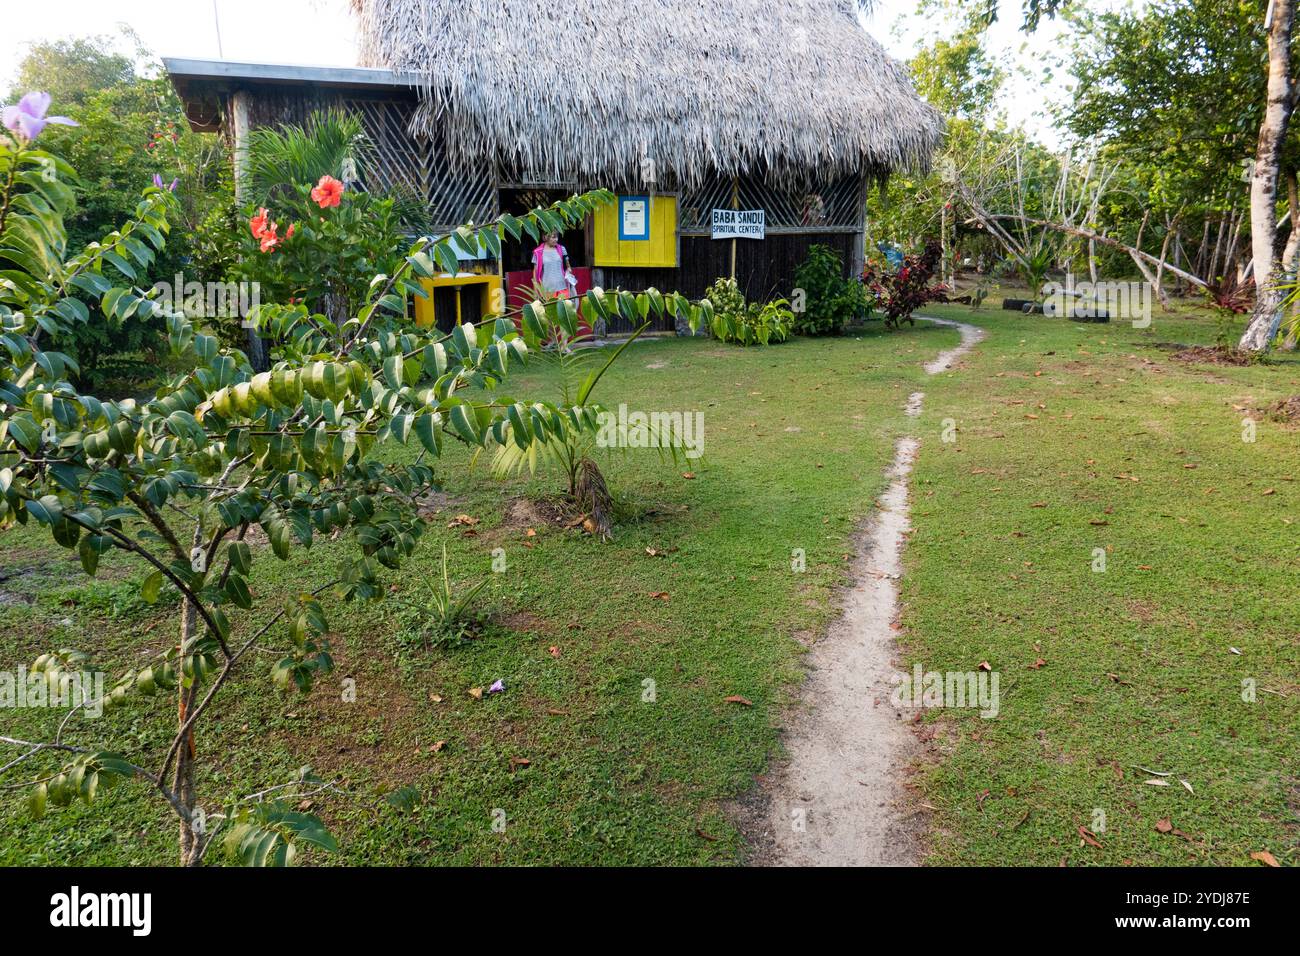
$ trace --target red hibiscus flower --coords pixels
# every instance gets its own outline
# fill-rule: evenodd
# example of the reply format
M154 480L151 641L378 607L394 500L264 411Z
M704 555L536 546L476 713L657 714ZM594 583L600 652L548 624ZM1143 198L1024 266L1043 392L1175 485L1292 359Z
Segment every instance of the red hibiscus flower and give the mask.
M343 183L328 175L323 175L310 193L311 197L322 209L339 206L344 189Z
M261 239L268 227L268 212L265 207L261 207L256 215L250 218L250 227L252 234L255 238Z
M295 231L295 225L291 224L283 236L278 234L278 223L266 221L266 210L262 209L251 223L254 234L260 241L260 250L265 253L274 251L282 242L291 238Z

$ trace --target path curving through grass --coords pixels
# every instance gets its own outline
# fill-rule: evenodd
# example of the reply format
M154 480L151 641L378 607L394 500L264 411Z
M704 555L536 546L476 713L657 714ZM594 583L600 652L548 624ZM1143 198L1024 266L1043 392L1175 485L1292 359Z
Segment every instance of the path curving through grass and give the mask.
M851 583L843 601L841 616L807 655L808 677L801 696L806 707L795 719L783 737L789 760L770 778L765 820L755 864L806 866L914 865L919 857L918 833L903 784L904 770L912 759L915 743L907 727L907 713L893 701L896 645L893 634L899 611L898 582L903 572L902 553L909 530L909 480L920 441L914 434L898 438L886 476L888 487L876 502L876 511L857 540ZM959 329L962 341L923 366L931 376L949 369L986 336L982 328L941 318L924 320ZM924 395L920 391L910 394L904 411L915 419L921 412Z

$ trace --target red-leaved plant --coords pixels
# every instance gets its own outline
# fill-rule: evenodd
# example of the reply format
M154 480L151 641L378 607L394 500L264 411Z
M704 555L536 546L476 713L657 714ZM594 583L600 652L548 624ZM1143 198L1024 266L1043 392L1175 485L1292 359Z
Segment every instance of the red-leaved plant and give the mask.
M876 307L884 314L886 328L898 328L904 320L914 324L913 312L931 301L947 301L948 287L942 284L931 284L940 259L940 244L935 240L930 240L921 253L907 256L896 273L885 266L868 263L863 272L863 283L876 299Z

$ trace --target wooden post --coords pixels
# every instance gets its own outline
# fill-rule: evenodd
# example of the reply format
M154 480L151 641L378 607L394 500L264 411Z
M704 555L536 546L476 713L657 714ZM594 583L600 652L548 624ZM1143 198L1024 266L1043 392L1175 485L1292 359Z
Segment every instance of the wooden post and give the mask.
M733 281L736 277L737 247L737 239L734 235L731 240L730 265L730 276ZM733 177L733 184L731 208L734 210L739 210L738 185L738 177Z

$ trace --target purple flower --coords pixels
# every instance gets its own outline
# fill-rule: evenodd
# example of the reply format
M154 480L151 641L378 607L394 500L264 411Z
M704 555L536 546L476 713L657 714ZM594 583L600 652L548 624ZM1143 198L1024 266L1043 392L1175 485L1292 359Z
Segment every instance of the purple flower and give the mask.
M498 679L488 688L488 693L499 693L505 690L504 684L502 680Z
M0 117L0 122L21 140L27 141L34 140L48 124L53 123L61 125L76 126L80 124L64 116L45 116L51 101L50 94L43 92L31 92L22 97L17 106L5 106Z
M160 189L164 188L162 179L160 173L155 173L153 176L153 184ZM178 178L174 178L170 184L166 187L169 191L174 193L179 182Z

